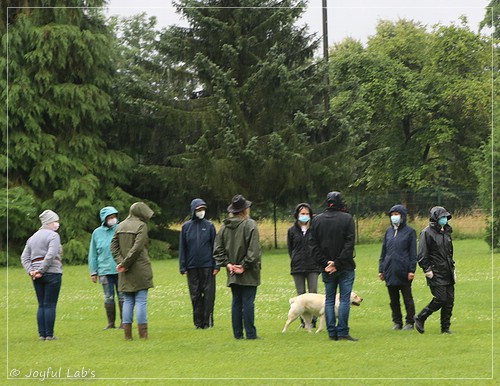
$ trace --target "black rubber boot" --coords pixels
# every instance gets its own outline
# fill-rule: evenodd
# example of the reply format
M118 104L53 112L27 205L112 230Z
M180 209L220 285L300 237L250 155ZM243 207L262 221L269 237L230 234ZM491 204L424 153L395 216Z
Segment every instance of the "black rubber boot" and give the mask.
M418 315L414 317L415 325L414 323L415 328L418 332L422 334L425 332L424 329L424 324L426 320L426 319L434 312L428 308L430 307L425 307Z
M115 327L116 311L115 307L115 303L105 303L104 305L105 307L108 323L104 330L110 329L114 329Z

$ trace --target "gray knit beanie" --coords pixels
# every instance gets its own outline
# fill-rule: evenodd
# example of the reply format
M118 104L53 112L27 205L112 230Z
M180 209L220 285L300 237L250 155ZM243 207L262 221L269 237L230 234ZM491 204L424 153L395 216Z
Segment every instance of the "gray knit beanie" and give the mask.
M59 221L59 217L54 211L50 210L46 210L40 214L39 217L42 224L42 225L46 225L56 221Z

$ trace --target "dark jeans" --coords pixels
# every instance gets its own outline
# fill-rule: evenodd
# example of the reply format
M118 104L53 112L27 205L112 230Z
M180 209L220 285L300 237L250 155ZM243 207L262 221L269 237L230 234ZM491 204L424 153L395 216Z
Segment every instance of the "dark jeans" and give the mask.
M430 286L430 288L433 298L427 307L430 311L434 312L440 309L441 311L441 330L444 331L448 330L450 326L453 307L454 305L454 284L442 286Z
M414 301L412 295L412 291L411 284L401 286L387 286L388 291L390 299L390 305L392 313L392 321L396 324L402 325L402 315L400 301L400 292L402 294L406 312L406 316L405 320L406 324L412 324L412 326L414 322L415 308Z
M323 281L325 285L326 298L325 301L325 316L329 337L345 336L349 335L349 329L348 322L350 311L350 297L352 290L355 277L355 270L346 270L344 271L337 271L331 274L325 273L322 274ZM335 302L337 290L337 286L340 293L340 302L337 317L335 313Z
M254 324L254 302L256 297L257 287L255 286L244 286L233 284L231 285L232 297L232 324L234 337L237 339L243 339L243 327L245 330L247 340L248 339L255 339L257 336L256 328Z
M110 275L99 276L99 280L103 287L104 297L104 304L115 304L115 291L117 295L120 302L123 302L124 298L123 293L118 290L118 274L114 274Z
M45 273L42 277L33 281L34 286L38 302L37 318L39 337L50 337L54 336L54 327L56 315L56 308L62 281L62 274L58 273Z
M216 282L212 268L194 268L187 271L188 284L193 310L193 319L194 325L198 328L204 328L213 327L213 316L216 287Z

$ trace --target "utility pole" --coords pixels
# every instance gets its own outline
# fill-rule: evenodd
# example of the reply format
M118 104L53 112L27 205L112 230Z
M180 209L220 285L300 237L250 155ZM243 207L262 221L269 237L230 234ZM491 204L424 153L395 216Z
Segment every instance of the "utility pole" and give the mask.
M325 90L324 103L325 113L329 113L329 86L328 55L328 19L327 10L328 12L327 4L327 0L322 0L322 5L323 27L323 55L326 67L327 67L325 77Z

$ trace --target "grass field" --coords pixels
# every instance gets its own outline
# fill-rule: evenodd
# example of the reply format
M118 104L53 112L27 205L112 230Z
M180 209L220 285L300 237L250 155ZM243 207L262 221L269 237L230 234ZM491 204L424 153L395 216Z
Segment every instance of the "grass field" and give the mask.
M43 384L60 384L62 380L80 384L80 378L94 378L90 384L103 385L160 384L206 385L229 384L273 385L336 384L349 385L456 384L493 385L500 383L500 366L493 360L499 356L498 346L493 346L493 330L500 325L493 317L495 313L493 283L498 288L499 268L493 266L493 257L482 240L459 240L454 242L458 281L456 287L456 299L451 328L455 334L448 336L440 336L439 315L434 314L427 321L425 334L421 335L414 331L392 331L388 294L384 284L377 279L379 244L357 246L355 291L364 298L363 306L351 308L350 331L360 342L336 342L328 340L326 333L308 334L294 322L286 334L281 333L288 310L288 298L294 295L294 286L289 271L289 260L285 250L265 251L263 257L262 284L258 289L256 303L256 324L261 340L241 341L233 339L230 321L230 291L225 285L225 271L218 276L215 327L209 330L195 330L192 321L186 278L179 274L177 260L153 261L155 288L150 291L149 306L149 341L140 341L134 328L135 340L125 343L122 330L102 330L105 320L100 284L91 284L86 266L65 267L56 325L57 342L37 341L35 294L29 279L20 268L3 269L1 278L9 296L2 298L2 308L8 311L0 315L3 332L0 339L4 345L7 362L1 384L31 384L30 379L47 377ZM420 270L413 285L417 313L430 299L430 293Z

